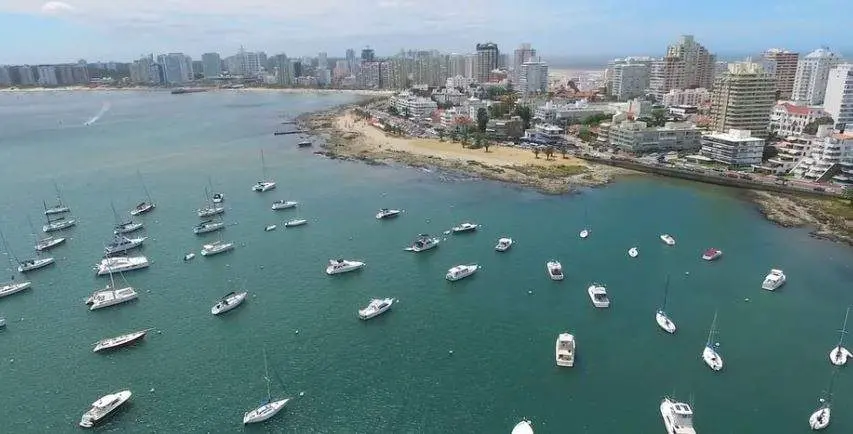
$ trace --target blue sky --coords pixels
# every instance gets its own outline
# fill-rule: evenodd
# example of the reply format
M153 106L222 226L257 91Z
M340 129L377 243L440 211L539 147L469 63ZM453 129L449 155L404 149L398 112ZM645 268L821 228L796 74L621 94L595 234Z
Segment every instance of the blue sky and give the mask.
M25 0L0 0L0 31L5 42L0 50L0 64L68 62L79 59L128 61L143 53L183 52L197 58L202 52L234 53L242 44L248 50L263 50L269 54L286 53L290 56L313 55L324 50L331 56L342 56L346 48L374 47L380 55L391 54L403 48L434 49L451 52L470 52L477 41L493 41L508 52L522 42L530 42L545 57L601 58L630 55L662 55L666 45L684 33L694 34L699 42L722 56L748 54L776 47L807 51L824 45L853 56L853 39L850 28L850 0L717 0L709 2L662 0L195 0L73 0L61 1Z

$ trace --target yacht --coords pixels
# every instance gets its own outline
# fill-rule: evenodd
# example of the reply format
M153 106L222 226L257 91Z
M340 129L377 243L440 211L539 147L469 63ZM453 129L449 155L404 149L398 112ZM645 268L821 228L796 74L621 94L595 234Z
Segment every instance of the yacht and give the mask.
M401 210L383 208L379 210L379 212L375 215L376 219L383 219L396 217L400 215L401 211Z
M116 289L114 285L109 285L104 290L96 291L86 300L86 304L90 305L89 310L94 310L119 304L137 299L138 293L131 287Z
M668 434L697 434L692 423L693 413L690 405L665 397L660 406L660 411Z
M771 269L769 274L765 278L762 284L762 289L773 291L783 285L786 281L786 277L782 270L776 269Z
M204 244L200 254L203 256L210 256L218 254L232 250L234 248L234 244L230 242L226 242L221 240L218 240L208 244Z
M579 236L580 238L585 239L590 235L590 231L588 229L584 229L580 231Z
M0 329L2 329L6 327L6 321L4 317L0 317Z
M239 293L231 292L222 297L211 309L211 314L218 315L229 311L237 307L244 301L247 296L247 292L244 291Z
M480 225L472 223L468 222L465 222L461 224L452 228L452 232L455 233L463 233L467 232L476 231Z
M835 369L832 374L828 388L820 399L820 406L809 416L809 425L812 430L821 430L826 428L830 424L832 392L834 381L839 370Z
M49 208L45 206L44 215L49 216L47 215L52 215L65 213L70 212L70 207L63 205L60 198L57 204Z
M114 229L114 234L118 235L131 233L139 230L143 228L143 223L130 221L122 222L116 225Z
M131 216L136 216L147 213L154 209L157 206L153 203L144 201L136 205L130 212Z
M546 268L549 276L552 280L557 281L561 281L564 279L564 275L562 269L561 263L555 260L551 260L546 263Z
M673 334L676 330L676 326L674 322L670 319L666 313L667 298L668 294L669 280L669 275L667 275L666 280L664 291L664 297L663 302L661 306L657 311L655 317L657 323L661 329L668 333Z
M60 218L52 219L48 218L47 223L43 225L43 232L47 233L51 232L58 231L72 227L76 225L76 219L72 218L58 217Z
M569 333L560 333L556 341L555 357L557 366L566 367L572 367L574 363L576 342L573 335Z
M358 310L358 315L360 319L367 320L380 315L390 309L395 300L392 298L386 298L384 299L372 299L366 307Z
M213 203L221 203L223 202L225 198L224 194L220 193L215 193L212 195L212 199Z
M276 183L272 180L267 179L265 162L263 150L261 150L260 155L262 170L263 179L258 181L253 185L252 190L256 192L265 192L273 189L276 187Z
M499 252L504 252L508 250L509 250L513 243L513 239L504 237L499 239L495 247L495 250Z
M134 256L130 257L126 256L121 256L119 257L111 257L103 259L95 268L98 276L106 275L111 273L131 271L146 268L150 265L150 264L146 256Z
M712 261L717 259L721 256L723 252L721 250L714 248L709 248L703 253L702 258L704 260L708 261Z
M531 422L527 420L523 420L516 424L510 434L535 434Z
M415 252L420 252L428 250L438 246L439 242L440 242L439 238L430 237L428 234L419 234L417 239L413 242L411 246L406 248L405 250Z
M218 206L214 204L210 204L210 205L197 209L197 214L199 218L205 218L214 216L225 212L225 208L221 206Z
M130 399L132 395L130 390L126 390L103 396L93 403L91 409L84 413L79 423L80 427L90 428L107 417Z
M283 409L285 405L289 402L291 398L287 398L279 400L273 401L271 397L270 380L265 350L264 352L265 372L264 378L267 384L267 389L268 393L266 399L262 405L248 412L244 413L243 422L244 424L264 422L274 416Z
M18 281L12 280L5 282L0 282L0 298L11 295L16 293L27 289L31 287L31 281Z
M639 255L639 251L637 247L631 247L628 251L628 253L629 257L634 258L635 258Z
M147 238L147 237L130 238L123 235L117 235L111 243L105 246L104 251L105 256L109 256L120 253L140 247Z
M95 343L93 350L93 352L97 352L119 348L132 345L145 337L149 329L137 331L111 338L103 339Z
M610 304L610 299L608 298L605 286L600 284L594 283L588 287L588 293L591 300L593 304L596 308L608 308Z
M312 146L312 142L308 141L301 141L296 145L299 147L310 147Z
M362 268L366 265L364 262L340 259L334 260L334 259L329 261L329 264L326 269L326 273L329 275L339 274L353 271L358 270Z
M295 219L285 222L284 227L287 228L299 226L304 225L308 222L306 219Z
M453 267L449 269L445 276L448 281L457 281L469 276L475 273L480 267L476 264L468 264L466 265L458 265Z
M65 242L67 238L61 237L46 236L48 237L39 239L34 247L35 247L35 250L39 252L48 250L61 244Z
M848 306L842 328L839 332L840 337L838 343L829 353L830 362L834 365L838 366L842 366L846 364L849 357L853 356L844 346L844 338L847 333L846 326L850 310Z
M713 370L718 371L722 370L724 364L722 358L716 350L718 343L713 343L713 339L717 333L716 326L717 315L716 311L714 317L705 347L702 354L703 361Z
M667 234L662 234L661 236L660 234L660 239L666 244L670 246L672 246L676 244L675 240L671 235Z
M216 231L224 228L225 226L224 222L220 221L206 220L193 227L193 233L197 235Z
M299 202L293 201L278 200L278 201L273 202L271 208L273 210L278 210L291 209L297 207L298 203Z
M28 259L21 261L17 269L19 272L24 273L29 271L33 271L47 266L55 263L54 257L48 257L46 258L40 258Z

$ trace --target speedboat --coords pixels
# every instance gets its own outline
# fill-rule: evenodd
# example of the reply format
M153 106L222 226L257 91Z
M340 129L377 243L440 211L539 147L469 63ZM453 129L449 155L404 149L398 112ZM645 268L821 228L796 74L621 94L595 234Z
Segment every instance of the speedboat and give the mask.
M817 410L813 412L809 418L809 425L812 430L820 430L824 429L829 425L831 413L831 408L828 403L824 402Z
M588 293L591 300L593 304L596 308L608 308L610 304L610 300L607 295L605 286L600 284L594 283L588 287Z
M512 246L513 242L514 241L510 238L500 238L497 243L495 247L495 250L499 252L504 252L508 250Z
M86 300L86 304L90 305L89 310L95 310L134 300L136 299L138 295L133 287L127 287L114 290L112 286L107 286L104 290L96 291Z
M212 204L198 209L196 211L199 218L205 218L214 216L219 214L224 213L225 209L224 207L215 205Z
M401 212L401 210L383 208L379 210L379 212L375 215L376 219L383 219L397 217Z
M93 403L91 409L84 413L79 423L80 427L89 428L94 426L116 410L131 398L132 394L130 390L125 390L116 393L103 396Z
M274 189L276 186L276 182L269 180L263 181L265 180L258 180L254 186L253 184L252 190L256 192L265 192Z
M629 257L634 258L635 258L639 255L639 251L637 247L631 247L628 251L628 253Z
M18 271L22 273L39 269L45 267L54 263L56 261L51 256L46 258L42 258L28 259L21 261L18 267Z
M299 226L304 225L308 222L306 219L295 219L285 222L284 227L287 228Z
M135 206L130 212L131 216L135 216L147 213L153 210L157 206L153 202L149 202L143 201Z
M220 193L215 193L212 195L212 199L213 203L221 203L223 202L225 197L224 194Z
M564 275L562 269L561 263L555 260L551 260L546 263L546 268L549 276L552 280L557 281L561 281L564 279Z
M476 264L468 264L466 265L458 265L453 267L449 269L445 276L448 281L457 281L469 276L475 273L480 267Z
M268 402L255 409L245 413L243 420L243 424L257 423L265 421L277 414L289 402L291 398L286 398L278 401Z
M54 220L47 219L48 221L43 227L43 232L47 233L61 230L72 227L76 225L76 219L60 217Z
M237 307L244 301L247 296L247 292L244 291L239 293L231 292L220 299L211 309L211 313L214 315L218 315L229 311Z
M535 434L531 422L527 420L523 420L516 424L510 434Z
M671 334L675 333L676 329L676 325L668 316L663 310L657 310L655 317L656 321L660 328L667 332Z
M35 246L35 250L40 252L48 250L61 244L65 242L67 238L61 237L56 237L48 236L38 240Z
M0 283L0 298L11 295L16 293L27 289L31 287L31 281L13 281L9 281Z
M672 246L676 244L675 240L671 235L667 234L662 234L661 236L660 234L660 239L666 244L670 246Z
M150 265L146 256L135 256L131 257L125 256L119 257L111 257L103 259L96 267L97 275L100 276L106 275L111 273L126 272L146 268Z
M0 329L2 329L6 327L6 321L4 317L0 317Z
M308 141L301 141L296 145L299 147L308 147L312 146L312 142Z
M714 371L720 371L723 367L724 363L722 358L714 348L720 345L712 341L717 332L716 327L717 315L715 311L715 314L704 350L703 349L702 357L705 363Z
M406 251L419 252L431 249L437 246L440 242L439 238L430 237L428 234L419 234L417 239L413 243L410 247L405 248Z
M326 269L326 273L329 275L339 274L353 271L358 270L362 268L366 265L364 262L340 259L334 260L334 259L329 261L329 264Z
M271 208L273 210L281 210L294 208L298 205L298 201L292 201L278 200L274 202L273 201Z
M118 235L130 233L134 232L143 228L143 223L137 222L129 221L127 222L123 222L116 225L114 229L114 234Z
M358 315L360 319L367 320L380 315L390 309L395 301L393 298L386 298L384 299L372 299L366 307L358 310Z
M690 405L670 399L669 397L665 397L660 406L660 411L668 434L697 434L692 423L693 413Z
M185 261L189 261L195 258L195 254L191 252L185 255L183 259Z
M276 229L277 227L277 225L273 224L271 225L269 225L264 228L264 231L272 231Z
M225 228L224 222L220 221L206 220L193 227L193 233L198 235L215 231Z
M227 242L220 240L207 244L203 245L201 252L202 256L210 256L232 250L234 248L234 244L230 242Z
M117 235L111 243L105 246L104 251L105 256L108 256L128 251L141 246L148 237L129 238L122 235Z
M557 366L566 367L572 367L574 363L575 351L576 342L573 335L569 333L560 333L556 341L555 357Z
M148 328L144 330L141 330L111 338L103 339L95 343L93 350L93 352L96 352L115 349L131 345L144 338L149 330Z
M468 222L465 222L461 224L452 228L452 232L455 233L462 233L474 231L478 229L479 225L477 224L472 223Z
M724 253L720 250L715 248L709 248L703 253L702 258L704 260L708 261L712 261L718 259Z
M588 229L584 229L579 233L579 237L583 239L587 238L589 236L590 232Z
M771 269L769 274L765 278L762 284L762 289L773 291L783 285L786 281L786 277L781 269Z

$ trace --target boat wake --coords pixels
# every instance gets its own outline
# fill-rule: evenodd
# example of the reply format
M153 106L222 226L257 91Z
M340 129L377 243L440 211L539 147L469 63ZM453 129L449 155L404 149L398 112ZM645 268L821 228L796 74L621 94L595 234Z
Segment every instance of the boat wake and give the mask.
M84 123L85 126L89 126L92 125L100 119L104 114L110 110L111 106L109 102L104 102L99 112L94 116Z

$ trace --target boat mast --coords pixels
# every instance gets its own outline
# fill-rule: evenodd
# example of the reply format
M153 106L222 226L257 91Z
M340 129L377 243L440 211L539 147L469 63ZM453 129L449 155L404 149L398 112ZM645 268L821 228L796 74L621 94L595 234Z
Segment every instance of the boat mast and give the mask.
M139 170L137 170L137 174L141 184L146 196L149 205L153 203L149 193Z
M267 181L265 161L264 156L263 149L260 150L260 155L262 166L262 176L264 181Z
M712 338L716 331L717 316L717 312L715 309L715 312L711 327L709 331L708 339L706 343L707 348L708 347L712 347L711 342L712 342Z
M1 229L0 232L0 240L2 240L2 245L3 243L4 250L9 256L9 260L10 264L15 264L12 262L12 258L16 262L20 264L23 264L22 263L17 257L8 245L4 234Z
M57 194L58 206L62 208L63 204L60 189L59 191L58 185L54 178L53 182L55 189L55 190Z
M843 341L844 337L847 333L846 327L848 318L849 317L850 307L848 306L846 312L845 317L842 328L839 332L840 336L838 345L839 351L843 345Z
M668 290L670 280L670 276L668 273L665 280L664 296L661 311L665 312L667 300Z
M267 384L268 398L268 403L272 402L271 397L270 380L268 372L268 366L266 354L265 350L264 348L263 353L265 369L265 374L264 378Z

